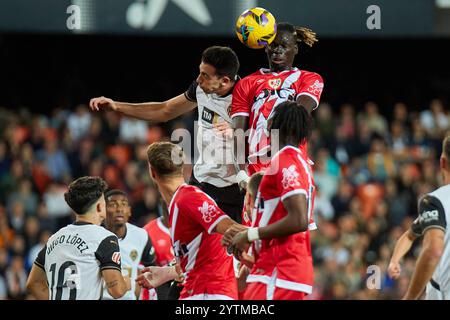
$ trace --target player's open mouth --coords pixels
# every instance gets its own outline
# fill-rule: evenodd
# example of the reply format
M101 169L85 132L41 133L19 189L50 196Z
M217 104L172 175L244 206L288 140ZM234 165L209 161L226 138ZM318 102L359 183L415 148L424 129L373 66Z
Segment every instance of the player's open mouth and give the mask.
M116 215L115 220L120 221L124 221L124 217L122 216L117 216Z

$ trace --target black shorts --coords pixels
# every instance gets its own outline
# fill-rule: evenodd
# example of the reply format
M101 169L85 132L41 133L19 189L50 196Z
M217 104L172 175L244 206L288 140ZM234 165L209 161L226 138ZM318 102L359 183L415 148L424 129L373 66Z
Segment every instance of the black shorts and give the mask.
M236 183L230 186L221 188L205 182L201 183L195 177L193 173L190 179L189 184L199 187L203 191L210 196L225 213L236 222L241 223L241 218L244 202L245 190L241 191Z

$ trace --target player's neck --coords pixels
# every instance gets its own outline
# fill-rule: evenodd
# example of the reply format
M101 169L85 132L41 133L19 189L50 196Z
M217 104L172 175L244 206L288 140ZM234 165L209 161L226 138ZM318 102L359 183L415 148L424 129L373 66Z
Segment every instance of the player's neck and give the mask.
M450 184L450 172L444 171L443 174L443 179L444 185L446 185Z
M77 215L76 218L76 222L82 222L89 223L97 225L99 225L98 219L93 215L91 214L86 214L84 215Z
M293 66L280 66L276 64L274 64L270 66L271 73L272 72L273 72L277 73L289 70L292 70L293 68Z
M216 91L216 94L220 96L224 96L228 95L232 91L234 84L234 82L233 82L229 85L224 86Z
M123 239L125 236L127 231L126 224L122 224L124 225L117 226L113 226L112 230L109 231L113 232L119 239Z
M158 185L161 194L167 205L169 205L175 193L180 186L185 183L184 176L179 176L181 177L174 177L159 182Z

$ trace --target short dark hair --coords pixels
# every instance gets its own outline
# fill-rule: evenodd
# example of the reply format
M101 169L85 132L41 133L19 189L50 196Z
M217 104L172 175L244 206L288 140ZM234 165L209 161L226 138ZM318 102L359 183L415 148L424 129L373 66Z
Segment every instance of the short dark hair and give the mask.
M102 178L98 177L88 176L80 177L68 185L68 191L64 195L65 200L71 209L77 214L82 215L86 213L90 208L104 193L107 188L107 184Z
M237 76L240 65L238 58L236 54L232 49L228 47L217 46L213 46L204 50L202 54L202 62L208 64L212 66L216 69L216 73L218 77L222 77L227 76L233 81L237 80Z
M154 142L148 147L147 152L148 161L151 166L156 172L160 176L183 175L184 155L182 148L170 142Z
M263 172L256 172L251 176L249 180L247 189L250 195L250 196L254 198L256 195L260 184L264 175Z
M293 143L297 146L302 143L306 142L308 140L312 130L312 118L306 108L293 101L286 101L277 106L275 110L270 129L278 129L280 142L286 144Z
M119 189L112 189L105 192L105 200L108 201L108 198L111 196L117 195L121 195L125 197L128 197L127 193Z

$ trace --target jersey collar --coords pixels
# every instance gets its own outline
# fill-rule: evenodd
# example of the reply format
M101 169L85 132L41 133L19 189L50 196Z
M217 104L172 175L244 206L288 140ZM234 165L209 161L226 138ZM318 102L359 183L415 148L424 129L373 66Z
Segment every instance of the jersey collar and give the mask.
M93 225L93 223L82 221L76 221L71 224L77 226L88 225Z
M287 72L298 71L298 69L297 67L293 67L293 68L289 70L285 70L278 73L276 72L272 72L270 69L266 68L262 68L259 70L261 74L267 75L265 74L271 74L277 76L279 75Z
M183 187L187 185L188 184L184 183L182 184L178 187L173 195L168 207L169 213L169 215L172 210L172 206L174 202L174 200L177 194L182 188Z

